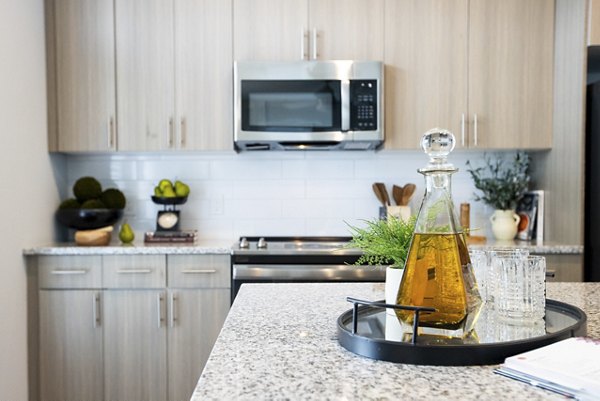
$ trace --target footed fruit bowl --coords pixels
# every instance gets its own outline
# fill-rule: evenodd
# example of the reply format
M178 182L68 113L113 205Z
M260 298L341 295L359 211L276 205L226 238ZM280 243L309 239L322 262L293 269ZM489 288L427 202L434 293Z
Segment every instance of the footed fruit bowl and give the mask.
M56 217L59 222L67 227L79 230L90 230L112 225L116 223L123 216L123 209L60 209L56 211Z
M152 196L152 201L157 204L164 205L180 205L186 203L188 196L164 197Z

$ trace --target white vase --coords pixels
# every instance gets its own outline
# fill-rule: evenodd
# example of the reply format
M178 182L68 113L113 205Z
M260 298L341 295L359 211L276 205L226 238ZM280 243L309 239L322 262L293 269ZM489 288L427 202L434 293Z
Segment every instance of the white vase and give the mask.
M501 240L512 240L516 236L518 228L518 224L521 218L516 214L514 210L496 210L490 218L493 233L496 239Z
M385 302L388 304L396 304L398 292L403 275L404 269L397 268L393 268L388 266L386 269L385 294ZM386 308L386 313L391 315L396 316L394 309Z

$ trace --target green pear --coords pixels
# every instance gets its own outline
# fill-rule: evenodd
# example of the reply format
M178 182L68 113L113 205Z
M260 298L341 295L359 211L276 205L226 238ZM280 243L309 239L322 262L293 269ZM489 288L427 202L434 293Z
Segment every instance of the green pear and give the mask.
M121 227L119 234L119 239L124 243L132 243L135 237L134 233L132 229L128 223L124 223Z
M158 186L163 193L167 187L173 189L173 185L171 181L167 179L163 179L159 182Z
M170 187L165 187L162 192L162 196L165 197L176 197L176 194L173 188L169 186Z
M175 184L175 192L178 197L184 197L189 195L190 189L188 185L180 181L176 181Z
M162 189L161 191L160 187L156 186L154 189L154 196L158 197L162 197L163 196L162 193Z

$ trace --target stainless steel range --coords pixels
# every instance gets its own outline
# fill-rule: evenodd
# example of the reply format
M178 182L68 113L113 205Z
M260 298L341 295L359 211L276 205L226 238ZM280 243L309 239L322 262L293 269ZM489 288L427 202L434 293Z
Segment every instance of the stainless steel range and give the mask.
M346 247L351 238L347 237L243 237L233 246L232 267L232 302L242 283L275 282L342 282L385 281L385 269L381 267L353 265L362 254L359 250Z

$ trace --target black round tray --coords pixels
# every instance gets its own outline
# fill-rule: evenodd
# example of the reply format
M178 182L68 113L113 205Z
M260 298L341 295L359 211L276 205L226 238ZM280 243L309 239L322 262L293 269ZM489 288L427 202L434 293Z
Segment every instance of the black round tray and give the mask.
M581 309L565 303L553 300L546 300L546 317L539 324L531 326L517 326L499 322L493 318L492 311L483 311L478 319L484 319L476 328L486 327L485 322L489 320L488 326L492 326L491 334L478 339L461 339L437 336L419 335L416 343L398 338L393 341L386 337L386 319L398 319L393 315L386 315L386 309L368 305L358 306L358 317L357 332L353 334L353 308L340 315L337 321L338 341L345 348L353 353L374 359L408 364L454 366L500 364L504 362L506 357L544 346L570 337L587 335L587 317Z
M180 205L186 203L188 197L187 196L175 197L159 197L152 195L151 198L154 203L162 205Z

